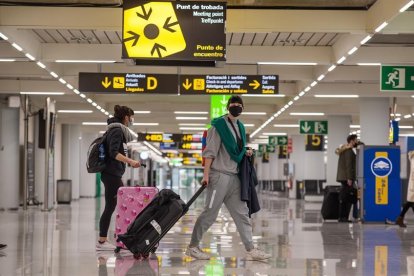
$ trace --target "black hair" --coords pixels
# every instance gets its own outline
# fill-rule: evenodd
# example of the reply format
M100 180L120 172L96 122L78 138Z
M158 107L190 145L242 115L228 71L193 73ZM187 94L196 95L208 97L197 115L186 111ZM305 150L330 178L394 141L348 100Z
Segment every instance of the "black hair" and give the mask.
M243 101L241 97L237 95L234 95L230 97L227 103L227 106L226 106L228 110L230 104L233 103L238 103L242 105L244 107Z
M347 143L349 143L353 140L357 139L357 135L353 134L352 134L348 136L347 139Z
M130 108L126 106L115 105L114 110L114 117L118 118L118 119L122 120L126 117L124 116L132 116L134 115L134 111Z

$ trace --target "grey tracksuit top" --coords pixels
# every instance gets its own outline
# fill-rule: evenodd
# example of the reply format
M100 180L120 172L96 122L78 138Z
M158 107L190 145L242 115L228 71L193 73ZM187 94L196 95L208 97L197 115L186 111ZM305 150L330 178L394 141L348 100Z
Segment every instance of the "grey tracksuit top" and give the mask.
M201 155L205 158L209 158L214 159L211 166L211 169L225 173L230 174L238 174L238 165L235 161L231 159L224 145L221 141L219 134L213 125L207 132L206 147ZM235 142L236 138L234 131L228 120L227 114L224 118L226 120L227 126L234 137ZM240 132L237 123L237 119L232 121L237 132L240 138Z

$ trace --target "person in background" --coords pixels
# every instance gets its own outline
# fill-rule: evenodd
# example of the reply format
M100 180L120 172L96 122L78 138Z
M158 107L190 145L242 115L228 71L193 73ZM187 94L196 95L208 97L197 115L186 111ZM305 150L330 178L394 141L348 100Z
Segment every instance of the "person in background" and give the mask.
M403 208L400 214L397 218L395 223L401 227L403 227L404 228L408 226L404 223L404 217L406 213L411 207L414 212L414 158L414 151L410 151L409 153L408 151L408 158L410 162L410 175L408 184L407 195L407 200L405 204L404 203Z
M114 250L115 246L108 242L107 236L112 214L116 208L117 198L117 192L119 188L123 186L122 179L127 164L131 165L134 169L140 167L140 162L127 157L127 143L131 141L135 138L131 133L128 127L132 125L134 112L130 107L116 105L114 108L114 117L108 119L107 134L105 143L105 147L108 157L105 168L101 174L101 179L105 187L105 208L101 216L99 226L99 239L96 245L96 250Z
M231 215L236 225L242 241L246 250L246 256L248 260L264 260L268 259L272 256L254 247L252 236L252 225L249 216L249 209L245 201L241 201L241 183L239 177L239 165L242 161L245 155L250 157L253 153L252 150L246 150L245 146L246 138L244 126L237 117L242 113L244 106L241 96L232 96L228 101L227 106L228 114L212 120L212 127L208 130L207 137L207 143L202 155L205 159L204 174L202 183L207 186L206 205L203 211L197 220L194 227L190 244L186 251L186 255L197 259L206 260L210 258L208 254L202 251L199 244L204 234L215 221L223 203L225 204Z
M347 144L343 145L336 149L335 153L339 155L338 163L337 176L337 182L341 182L341 189L339 197L340 202L339 205L339 222L349 222L349 214L352 204L355 204L357 200L357 196L355 187L356 173L356 153L354 150L359 144L358 140L357 135L352 134L347 137Z

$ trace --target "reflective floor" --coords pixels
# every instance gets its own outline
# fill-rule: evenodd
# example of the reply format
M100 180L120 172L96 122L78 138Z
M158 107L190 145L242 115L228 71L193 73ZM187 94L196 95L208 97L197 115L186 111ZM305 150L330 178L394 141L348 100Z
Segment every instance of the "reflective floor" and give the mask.
M408 213L408 228L399 230L398 226L351 223L322 222L320 211L321 203L306 203L302 201L282 199L275 196L261 195L262 211L254 217L254 240L259 247L272 254L272 258L267 262L244 261L244 250L234 224L224 208L217 221L203 239L203 246L215 257L208 261L195 261L185 256L184 251L190 239L191 230L197 215L203 205L203 197L197 200L190 212L172 229L162 241L156 255L145 261L134 259L126 250L117 256L110 252L97 254L94 249L98 233L98 222L103 206L102 200L90 199L82 199L67 206L59 205L56 210L46 213L33 206L28 212L18 211L10 211L0 212L0 243L7 243L9 247L0 252L0 276L19 275L97 275L101 276L142 275L328 275L414 275L414 213ZM188 198L185 191L180 191L184 199Z

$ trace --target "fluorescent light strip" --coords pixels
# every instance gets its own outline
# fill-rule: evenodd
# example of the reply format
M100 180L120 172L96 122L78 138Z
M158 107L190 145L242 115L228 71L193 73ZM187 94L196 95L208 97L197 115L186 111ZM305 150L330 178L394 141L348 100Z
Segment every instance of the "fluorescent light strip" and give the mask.
M70 83L66 84L67 88L71 89L71 91L74 87L70 84L68 84Z
M350 128L353 129L359 129L360 127L360 125L350 125Z
M46 67L46 65L45 65L39 61L38 63L37 61L37 65L43 69L47 68Z
M316 65L319 63L309 62L257 62L258 65L297 65L312 66Z
M150 111L135 111L134 109L134 114L149 114L152 112Z
M299 124L275 124L272 126L276 127L287 128L294 128L299 127Z
M305 88L304 91L305 92L306 92L310 91L311 87L310 88L309 86Z
M295 101L299 100L300 97L299 96L295 96L294 98L294 102Z
M273 133L262 133L262 135L273 136L283 136L288 134L286 133L275 133L271 132Z
M406 114L408 115L404 115L403 118L407 119L412 117L412 115L410 114Z
M264 112L242 112L243 115L265 115L268 113Z
M78 95L83 98L86 98L86 96L87 95L83 94Z
M396 114L391 113L390 115L393 116L399 117L402 115L400 113L396 113Z
M336 65L333 65L329 67L328 70L329 72L333 71L336 67Z
M252 124L244 124L245 127L253 127L256 125Z
M93 111L91 110L58 110L58 113L82 113L84 114L89 113L93 113Z
M403 13L404 12L414 4L414 0L412 0L409 2L400 9L400 13Z
M289 106L293 104L293 101L289 101L288 104Z
M160 124L158 123L133 123L134 126L157 126Z
M208 112L206 111L174 111L175 114L208 114Z
M93 101L92 106L96 107L97 105L98 104L94 102Z
M306 92L302 91L299 93L299 97L302 97L305 93Z
M64 79L60 78L59 77L59 82L63 84L66 84L66 81Z
M20 94L25 95L63 95L66 93L62 92L20 92Z
M337 64L339 64L343 63L346 59L346 57L344 56L340 58L337 62Z
M22 51L24 49L18 45L19 44L13 43L12 42L12 46L19 51Z
M289 114L292 116L324 116L325 114L326 113L318 112L293 112Z
M179 127L180 130L207 130L207 128L205 127Z
M357 51L359 49L357 47L353 47L349 52L348 50L348 55L351 55Z
M35 59L36 58L31 55L32 54L27 53L24 55L30 59L30 60L34 61Z
M205 124L201 123L180 123L177 125L182 126L205 126Z
M59 77L56 73L52 71L51 73L50 71L50 76L51 74L54 78L58 78Z
M111 60L55 60L55 62L60 63L114 63L117 61Z
M0 62L14 62L17 60L15 59L1 58L0 57Z
M363 40L361 40L360 44L363 45L369 41L372 37L371 35L367 35Z
M314 97L319 98L357 98L360 96L358 95L351 94L343 95L326 95L316 94L318 95L314 95Z
M398 126L398 128L403 129L413 129L414 127L412 126L404 125L400 125L402 126Z
M176 117L176 120L206 120L209 118L207 117Z
M79 95L81 93L76 89L72 90L74 91L74 93Z
M325 75L324 74L320 75L317 79L319 81L323 80L325 77Z
M92 103L94 101L92 99L88 98L87 101L88 103Z
M4 40L8 40L8 37L2 33L0 31L0 38L2 38Z
M99 126L102 125L107 125L107 123L103 122L82 122L82 125Z
M287 95L281 94L244 94L241 96L246 97L284 97Z
M388 22L384 21L386 22L384 22L375 29L376 34L377 33L383 30L388 24Z
M105 112L105 115L108 116L109 116L109 112Z
M103 113L107 112L106 111L106 110L102 108L100 111Z
M358 66L379 66L382 64L380 63L357 63Z
M313 81L311 84L311 87L314 87L317 83L317 81Z

